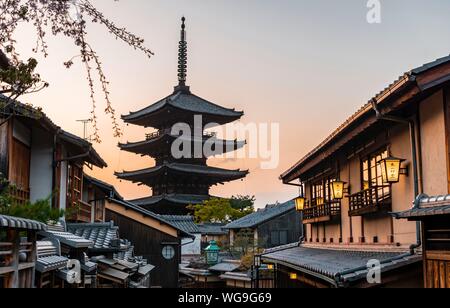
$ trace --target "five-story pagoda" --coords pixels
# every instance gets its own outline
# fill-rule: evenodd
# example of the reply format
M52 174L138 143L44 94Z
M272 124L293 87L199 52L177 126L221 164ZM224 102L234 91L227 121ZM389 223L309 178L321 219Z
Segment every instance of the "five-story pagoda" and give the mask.
M125 171L115 175L120 179L130 181L151 187L153 192L153 196L129 201L139 206L160 214L182 215L188 213L187 206L193 204L199 204L210 198L209 193L211 186L243 178L247 175L248 171L221 169L207 166L208 156L236 150L244 146L245 142L219 140L212 135L205 133L204 128L212 123L223 125L241 119L243 113L214 104L191 93L190 88L186 85L187 67L187 46L184 16L182 20L181 39L179 44L178 73L178 84L172 94L150 106L122 117L125 123L154 128L157 132L146 136L146 140L133 143L119 144L121 150L152 157L156 162L155 167L136 171ZM190 144L188 154L180 156L173 153L173 147L174 141L184 145ZM191 128L189 136L177 132L172 128L180 123ZM214 145L210 147L214 153L210 154L198 150L200 145L201 150L206 143ZM201 128L197 128L199 119L201 119ZM186 154L186 149L176 148Z

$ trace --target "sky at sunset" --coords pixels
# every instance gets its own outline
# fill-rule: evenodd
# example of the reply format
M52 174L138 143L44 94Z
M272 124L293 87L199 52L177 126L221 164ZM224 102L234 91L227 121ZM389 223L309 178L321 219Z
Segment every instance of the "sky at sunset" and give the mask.
M256 195L258 207L278 201L286 201L296 196L297 189L280 184L279 175L312 149L362 105L404 72L450 53L450 0L382 0L382 24L370 24L366 22L367 0L334 1L330 0L125 0L91 0L111 20L144 38L147 46L156 53L151 60L109 35L101 25L89 26L89 39L101 57L109 81L112 100L118 114L127 114L147 106L170 94L177 82L177 52L181 15L187 17L188 59L188 83L195 94L225 107L246 111L241 123L280 123L280 166L273 170L261 170L257 158L231 161L212 159L210 165L233 169L249 169L251 173L246 179L213 188L211 194L224 197L235 195ZM49 39L49 58L43 59L40 55L38 70L42 77L50 83L50 87L42 92L23 97L22 100L43 108L45 113L57 124L66 130L81 136L84 128L76 120L88 118L91 106L85 71L78 61L69 71L62 64L77 53L77 49L70 40L59 37ZM113 138L110 120L103 114L104 104L98 87L98 112L102 143L94 146L110 166L106 169L89 172L95 176L116 186L121 194L131 199L150 195L150 189L114 179L114 171L131 170L154 166L151 159L120 152L117 146L118 142L141 141L150 130L123 125L124 135L120 140ZM23 59L32 56L36 36L24 25L17 34L19 50Z

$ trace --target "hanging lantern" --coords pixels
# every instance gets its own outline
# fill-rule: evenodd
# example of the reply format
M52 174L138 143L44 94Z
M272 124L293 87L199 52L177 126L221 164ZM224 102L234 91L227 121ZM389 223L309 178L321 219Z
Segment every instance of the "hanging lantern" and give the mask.
M268 270L274 270L274 265L272 264L268 264L267 267Z
M335 200L341 200L344 198L345 188L346 183L342 181L336 181L332 183L332 186L333 196Z
M219 261L219 257L220 249L216 242L214 240L210 242L210 244L205 250L207 264L212 265L216 265Z
M297 280L298 278L298 277L297 273L290 273L289 276L291 280Z
M400 165L406 160L393 157L389 157L384 159L380 162L381 166L381 170L383 182L386 184L391 184L398 183L400 179L400 175L402 170Z
M301 196L301 197L296 198L295 201L295 206L297 211L300 212L304 210L305 206L306 200L305 198Z

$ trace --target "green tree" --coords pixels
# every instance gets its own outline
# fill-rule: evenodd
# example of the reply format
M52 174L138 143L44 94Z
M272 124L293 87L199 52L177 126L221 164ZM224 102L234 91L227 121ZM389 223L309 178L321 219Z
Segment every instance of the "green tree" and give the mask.
M189 206L189 209L193 211L197 223L228 223L246 216L254 211L253 205L254 203L254 198L246 196L245 197L237 196L230 199L218 198L213 198L205 201L201 204Z
M254 210L255 196L245 196L237 195L239 196L234 196L230 199L231 207L236 210L237 210L243 214L242 216L245 216L250 214L254 212Z

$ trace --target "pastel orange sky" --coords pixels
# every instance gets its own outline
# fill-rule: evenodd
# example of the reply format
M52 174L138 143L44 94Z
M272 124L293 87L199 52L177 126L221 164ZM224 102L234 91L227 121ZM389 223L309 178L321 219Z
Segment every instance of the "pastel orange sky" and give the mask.
M366 0L328 1L270 0L128 0L124 1L95 0L91 1L114 21L146 39L146 45L156 53L151 60L107 34L102 25L89 26L89 39L101 57L109 81L112 100L118 114L123 114L143 108L170 94L176 84L177 48L181 15L186 15L189 47L188 83L194 93L220 105L245 111L242 123L276 122L281 124L280 165L276 170L259 170L259 161L247 159L231 162L216 159L210 160L210 165L231 168L249 169L251 173L245 180L216 187L210 192L214 195L226 197L239 194L256 195L258 207L278 201L286 201L296 196L296 189L281 184L278 178L280 174L300 159L365 102L404 72L424 63L449 54L450 40L449 1L437 0L426 1L410 0L382 1L382 24L373 25L366 23ZM38 71L51 86L42 92L21 99L41 107L60 127L82 136L83 126L75 120L88 118L91 106L85 72L78 62L69 71L62 64L78 52L71 41L59 37L48 39L50 56L44 60L40 55ZM114 179L114 171L129 170L153 166L152 160L135 155L120 152L116 143L142 140L150 130L123 125L124 137L119 140L113 138L110 119L101 112L105 106L97 84L99 125L103 142L95 147L109 165L107 169L91 171L93 175L114 185L125 198L136 198L150 195L150 189ZM28 26L23 26L17 34L22 58L33 56L34 34Z

